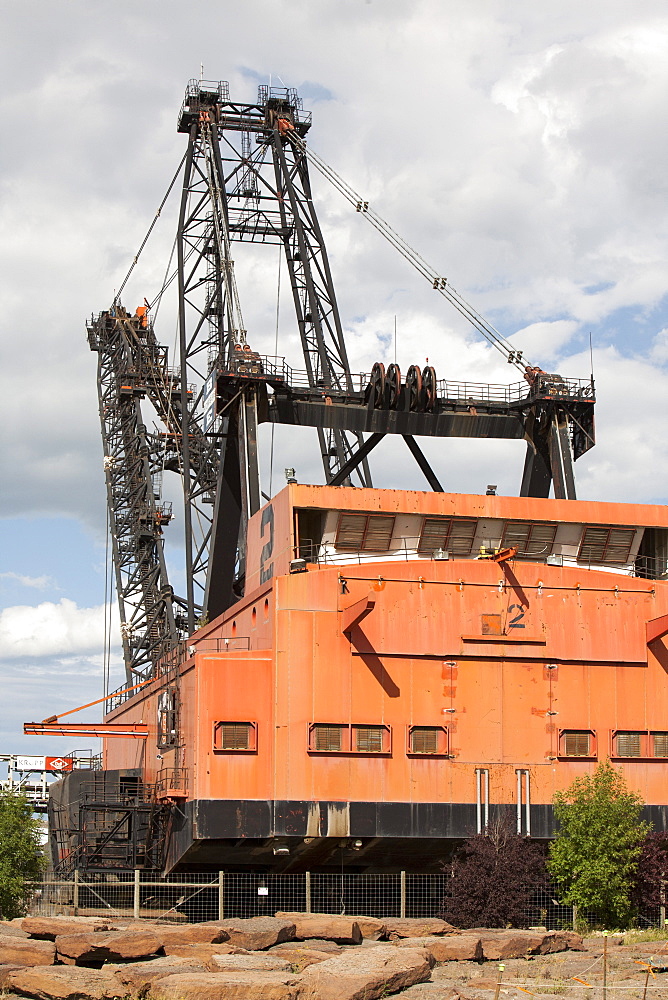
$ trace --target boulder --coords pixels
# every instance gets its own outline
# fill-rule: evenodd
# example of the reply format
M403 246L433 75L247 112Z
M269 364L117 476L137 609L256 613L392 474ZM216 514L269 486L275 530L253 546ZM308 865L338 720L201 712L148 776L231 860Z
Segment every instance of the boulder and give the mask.
M17 965L8 964L6 965L0 965L0 990L6 990L8 978L11 973L22 969L25 967Z
M223 930L229 943L250 951L266 949L278 943L293 939L295 935L295 925L293 921L272 917L253 917L255 918L226 920L215 925Z
M130 996L130 989L122 984L114 974L108 971L77 968L56 968L46 969L28 968L15 971L8 976L7 988L23 997L36 998L40 1000L108 1000Z
M297 986L289 984L295 979L277 972L246 972L241 971L200 974L177 974L154 980L150 987L148 996L153 1000L297 1000Z
M54 942L19 938L7 935L0 937L0 964L14 964L22 966L49 966L54 964L56 952Z
M28 939L28 934L17 924L7 921L0 921L0 936L8 936Z
M362 933L364 939L375 940L380 940L386 936L387 930L385 921L379 919L366 916L351 916L350 919L358 924Z
M543 942L540 949L540 954L547 954L565 950L582 951L587 951L584 945L582 936L572 931L551 931L545 934Z
M293 973L291 964L288 960L276 954L255 953L245 954L213 954L207 962L207 970L213 972L226 971L269 971Z
M443 936L430 936L419 938L404 938L395 940L392 946L400 948L425 948L432 957L434 962L438 963L452 961L480 961L483 957L483 948L480 936L476 934L459 934Z
M189 974L203 973L207 971L203 963L190 958L174 957L160 957L149 960L117 965L111 965L105 966L105 970L113 973L123 986L129 987L133 996L139 996L144 994L153 980L157 978L164 978L169 975L191 973Z
M390 945L381 945L373 948L350 951L307 968L294 980L299 983L300 992L299 996L309 1000L376 1000L430 978L432 961L425 949L396 948Z
M447 985L440 983L428 983L417 984L407 989L400 994L401 1000L439 1000L460 1000L460 993L457 987L453 985Z
M451 934L455 929L452 925L438 918L388 918L384 921L386 926L386 933L389 940L400 938L422 937L427 936Z
M336 915L280 912L275 915L281 919L288 920L295 925L295 938L300 940L311 939L326 939L342 944L360 944L363 938L361 930L354 918Z
M497 932L481 932L480 936L482 944L483 959L495 961L524 957L529 954L537 954L546 935L541 933L518 930L508 930Z
M329 956L341 954L343 950L342 947L331 941L323 939L305 939L299 941L293 940L275 945L269 950L276 951L287 949L293 949L296 947L322 952Z
M118 929L107 920L93 917L25 917L21 923L21 927L30 937L54 941L56 936L82 933L87 932L103 932Z
M58 958L74 959L77 964L147 958L159 951L162 947L162 940L151 931L127 930L107 933L60 935L55 939Z
M265 954L273 954L286 960L295 973L299 973L310 965L327 960L331 955L330 953L300 946L298 942L291 948L286 945L276 946L276 949L271 949Z
M164 945L205 944L215 944L222 943L228 940L227 934L218 923L209 923L174 925L142 921L132 921L127 930L149 930L162 940Z
M194 959L198 961L205 962L215 954L221 954L225 955L234 954L239 954L244 955L252 953L235 945L223 943L221 944L165 944L164 949L165 955L182 957Z

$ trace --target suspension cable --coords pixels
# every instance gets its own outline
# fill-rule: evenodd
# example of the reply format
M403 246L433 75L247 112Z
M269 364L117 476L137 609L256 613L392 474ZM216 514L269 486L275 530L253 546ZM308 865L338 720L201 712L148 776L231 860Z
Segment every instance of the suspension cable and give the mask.
M422 275L431 283L433 288L446 298L508 362L524 373L528 363L523 357L523 352L515 349L494 326L490 323L435 269L394 230L385 220L369 207L368 201L364 199L345 181L295 132L291 130L285 134L299 151L303 153L314 166L356 210L365 217L378 232Z

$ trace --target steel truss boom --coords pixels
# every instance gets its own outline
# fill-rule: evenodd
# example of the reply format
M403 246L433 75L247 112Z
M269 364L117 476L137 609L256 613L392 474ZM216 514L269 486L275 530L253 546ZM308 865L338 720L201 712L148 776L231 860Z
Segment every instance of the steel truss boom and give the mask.
M148 431L142 414L141 401L149 384L155 387L154 395L169 395L178 383L170 382L166 369L166 349L156 343L152 330L138 316L132 317L119 305L89 322L87 327L90 348L98 354L98 396L104 455L104 465L113 560L121 623L121 632L127 683L149 675L157 661L178 643L180 634L174 609L174 596L168 578L163 548L162 529L171 517L171 508L157 502L157 479L161 472L159 442Z

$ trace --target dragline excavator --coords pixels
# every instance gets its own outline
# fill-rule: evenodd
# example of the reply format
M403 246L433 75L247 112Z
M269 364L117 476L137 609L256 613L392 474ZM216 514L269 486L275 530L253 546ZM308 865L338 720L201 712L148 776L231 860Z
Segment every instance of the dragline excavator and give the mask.
M98 385L111 534L128 684L149 676L156 663L201 621L213 619L244 592L244 524L261 506L256 430L260 421L313 426L317 431L327 484L372 485L367 455L386 433L402 435L432 489L443 489L416 440L420 435L525 438L528 448L520 495L546 497L553 483L555 497L576 498L572 462L593 446L593 381L566 379L529 365L522 355L305 143L311 122L295 90L260 87L255 105L231 100L227 83L189 82L177 127L189 140L183 166L175 274L178 290L178 365L171 369L166 348L159 344L145 306L132 316L117 300L88 324L89 346L98 353ZM434 367L409 366L405 378L397 365L375 364L370 376L351 373L325 244L312 197L309 162L522 374L523 381L509 388L438 381ZM280 358L260 357L248 343L235 276L232 243L283 245L303 354L303 370L293 370ZM159 480L163 469L178 471L183 481L185 529L186 593L177 597L169 584L163 550L163 530L173 513L160 499ZM150 433L142 417L141 399L149 399L165 430Z
M347 512L362 489L374 495L368 455L387 434L401 436L434 495L445 490L417 440L422 436L524 440L528 443L519 497L576 500L573 463L594 445L594 381L547 373L528 361L306 144L311 120L295 90L260 86L256 103L233 101L226 82L189 82L178 119L178 131L187 138L186 152L169 190L181 179L174 268L171 259L162 288L133 313L121 304L123 285L110 306L87 322L88 345L98 356L97 380L113 569L120 610L125 683L104 699L107 722L80 731L146 746L155 734L151 719L157 710L157 760L170 753L169 780L156 778L147 755L139 769L114 764L114 790L87 794L64 785L51 817L61 872L78 867L161 867L173 818L170 809L184 799L185 762L195 736L183 737L184 718L195 710L182 689L184 664L194 659L197 636L259 588L273 586L286 551L292 548L288 572L301 572L316 561L324 513L302 511L300 525L278 522L278 507L260 488L257 426L266 423L315 428L327 487L343 487ZM376 363L369 374L351 372L329 261L312 194L310 164L521 374L512 385L484 385L439 379L435 367ZM287 271L303 357L297 366L256 351L244 322L233 257L247 243L281 247ZM340 551L358 549L377 552L381 535L389 547L395 516L343 513L337 538ZM456 553L473 546L475 517L460 517L461 523L424 515L425 544L442 558L446 540ZM177 301L177 357L172 359L156 335L156 312L171 285ZM170 582L164 538L183 520L184 589L177 594ZM226 739L248 741L235 749L257 752L257 731L218 721L214 725L214 751L227 752ZM108 849L131 810L135 811L138 834L111 861ZM131 808L121 793L119 775L163 791L149 802L137 794ZM173 471L182 481L183 511L163 500L162 479ZM75 733L77 728L53 718L24 726L31 733ZM367 599L352 604L345 622L351 628L375 606ZM215 653L239 647L232 624ZM131 709L145 698L158 700L147 718ZM85 843L87 829L100 832L95 845Z

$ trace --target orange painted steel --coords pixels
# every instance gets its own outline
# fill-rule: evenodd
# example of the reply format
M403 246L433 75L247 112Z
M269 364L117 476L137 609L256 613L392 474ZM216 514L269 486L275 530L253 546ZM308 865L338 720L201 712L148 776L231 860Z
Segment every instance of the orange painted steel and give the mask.
M668 528L668 510L658 506L290 485L272 500L274 517L271 544L261 510L248 524L247 596L189 640L196 653L180 667L182 751L163 750L160 765L186 767L191 777L187 791L192 799L408 803L476 801L476 768L490 769L490 802L515 803L518 768L531 772L531 804L549 804L554 793L610 755L622 768L630 784L650 804L668 803L668 759L644 756L631 760L614 757L616 731L649 734L668 730L668 584L599 568L549 565L524 558L498 564L488 559L385 559L309 565L306 572L289 572L296 551L295 512L318 509L570 523ZM105 767L142 767L147 781L155 780L153 741L157 724L158 681L109 714L107 721L134 725L150 719L151 734L146 749L128 740L105 745ZM317 751L308 745L312 725L388 727L390 743L383 752ZM258 743L247 751L214 748L214 724L223 721L254 724ZM409 751L411 726L447 729L447 754L422 755ZM590 733L590 753L586 758L566 756L563 731ZM499 622L498 634L487 631L489 621Z

